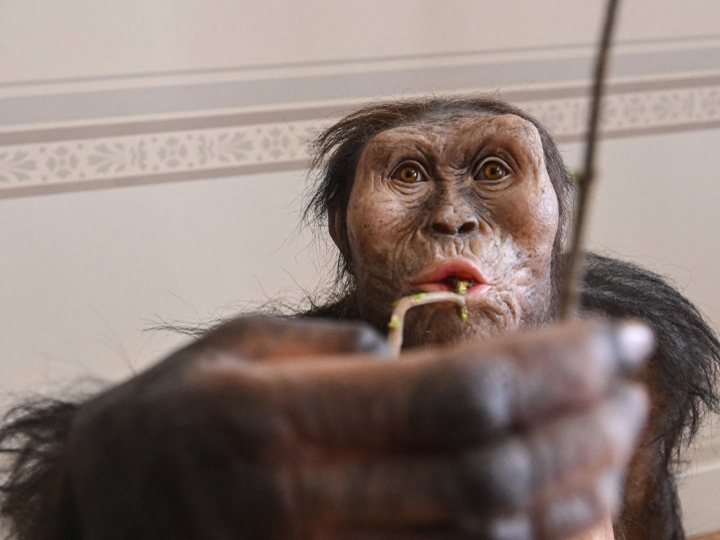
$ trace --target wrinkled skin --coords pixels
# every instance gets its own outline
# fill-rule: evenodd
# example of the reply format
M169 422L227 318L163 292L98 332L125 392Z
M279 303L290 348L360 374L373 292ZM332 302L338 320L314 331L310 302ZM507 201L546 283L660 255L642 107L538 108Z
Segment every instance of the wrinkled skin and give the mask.
M550 279L553 244L558 229L558 203L544 163L542 145L537 130L530 122L513 115L486 116L464 114L450 119L428 118L422 122L385 131L369 142L360 159L347 213L348 235L363 318L380 327L389 319L393 300L418 291L411 280L430 266L457 256L476 263L492 286L485 294L468 300L470 310L468 323L463 325L451 306L431 305L411 311L405 343L411 345L454 342L462 335L475 338L497 335L525 326L538 326L549 321L552 288ZM506 173L497 179L488 179L481 169L500 159ZM398 176L404 167L417 168L416 180L408 183ZM333 231L336 238L343 231Z
M349 245L362 318L373 325L244 317L222 327L147 372L85 404L75 421L68 453L70 483L84 539L245 538L249 539L422 538L505 538L517 540L556 540L576 536L618 509L623 471L647 413L647 397L640 387L620 380L636 371L652 347L652 336L645 326L586 323L546 327L552 316L551 251L558 232L558 203L548 177L536 128L518 116L459 115L425 120L383 132L368 143L360 158L347 212L347 230L341 230L331 216L330 230L338 244ZM383 336L371 327L385 328L394 299L422 289L417 276L447 259L469 260L488 280L482 294L468 294L469 321L462 325L454 308L439 303L411 312L405 341L412 347L399 361L389 361ZM541 327L532 331L496 337L526 327Z

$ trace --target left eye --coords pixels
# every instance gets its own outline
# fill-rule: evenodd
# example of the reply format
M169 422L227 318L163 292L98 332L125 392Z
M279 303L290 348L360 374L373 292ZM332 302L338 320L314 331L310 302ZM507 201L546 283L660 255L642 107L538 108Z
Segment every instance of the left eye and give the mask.
M410 164L406 164L399 168L393 176L399 180L404 183L413 183L417 182L421 180L422 175L419 169L414 165Z
M476 179L494 181L500 180L509 174L509 167L499 160L495 158L491 159L487 159L482 162L478 168L478 171L476 175Z

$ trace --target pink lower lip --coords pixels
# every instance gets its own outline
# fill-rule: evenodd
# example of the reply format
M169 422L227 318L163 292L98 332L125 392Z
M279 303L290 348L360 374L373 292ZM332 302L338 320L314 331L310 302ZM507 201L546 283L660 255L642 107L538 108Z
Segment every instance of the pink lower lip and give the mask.
M416 287L423 292L455 292L454 288L443 282L432 282L420 284ZM479 283L467 289L466 296L468 299L485 294L493 285L483 283Z

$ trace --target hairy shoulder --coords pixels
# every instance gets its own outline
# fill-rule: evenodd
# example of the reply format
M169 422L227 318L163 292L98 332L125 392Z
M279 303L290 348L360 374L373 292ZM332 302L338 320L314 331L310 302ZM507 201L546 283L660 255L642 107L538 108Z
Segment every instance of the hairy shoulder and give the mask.
M693 440L706 413L719 411L717 380L720 364L720 344L713 330L695 306L664 278L634 264L588 253L582 286L581 301L583 315L613 318L632 318L642 320L652 327L656 336L656 350L641 376L650 393L652 404L650 421L629 467L622 514L615 524L615 536L619 539L663 540L684 540L684 535L675 477L683 449Z
M46 399L28 400L8 413L0 430L0 456L2 460L0 491L0 516L6 521L11 537L20 540L70 539L77 537L77 525L74 520L69 482L66 474L67 444L74 416L79 407L77 403Z
M654 329L657 342L657 349L654 361L655 376L660 377L665 388L669 391L677 389L676 396L684 395L688 401L683 409L685 431L683 435L686 440L696 433L704 409L714 410L718 409L717 378L720 367L720 345L714 331L695 306L664 278L652 272L631 263L594 254L588 254L581 294L581 303L584 314L605 316L612 318L636 318L644 321Z

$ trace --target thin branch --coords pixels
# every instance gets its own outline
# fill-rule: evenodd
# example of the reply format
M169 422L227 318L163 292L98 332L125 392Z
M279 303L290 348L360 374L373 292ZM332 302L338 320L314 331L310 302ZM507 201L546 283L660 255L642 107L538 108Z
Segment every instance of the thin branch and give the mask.
M560 318L565 319L571 318L578 308L579 290L584 258L582 249L585 231L587 223L588 203L595 175L595 157L604 84L609 53L619 0L608 0L600 48L596 60L593 90L589 120L583 173L577 178L579 195L579 199L575 217L570 249L565 269L560 308Z

